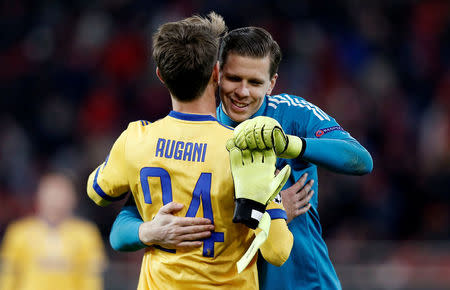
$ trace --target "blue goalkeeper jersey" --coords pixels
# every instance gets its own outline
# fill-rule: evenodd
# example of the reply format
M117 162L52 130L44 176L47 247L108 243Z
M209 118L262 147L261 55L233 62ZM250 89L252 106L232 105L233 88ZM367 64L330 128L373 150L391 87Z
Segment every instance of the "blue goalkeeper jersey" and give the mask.
M259 273L261 289L342 289L339 280L329 257L327 247L323 239L318 210L318 185L317 166L305 160L313 161L337 172L352 174L363 174L371 170L372 162L370 155L362 146L331 117L319 108L300 97L286 94L266 96L261 108L251 117L266 116L274 118L280 123L286 134L295 135L306 139L306 149L302 159L278 159L277 168L281 168L287 164L291 165L292 173L284 188L291 187L306 171L309 179L315 179L312 188L315 192L311 200L311 209L305 214L298 216L288 224L289 228L294 236L294 244L289 259L280 267L276 267L265 262L260 263ZM222 105L217 108L217 117L219 121L234 128L238 124L227 116L223 110ZM351 158L352 153L347 156L341 156L342 151L348 150L339 150L339 146L345 146L362 158ZM338 148L336 152L321 154L321 150ZM330 139L334 147L325 147L321 144L327 144L326 139ZM348 161L352 159L358 159L355 164ZM319 138L322 143L317 147Z

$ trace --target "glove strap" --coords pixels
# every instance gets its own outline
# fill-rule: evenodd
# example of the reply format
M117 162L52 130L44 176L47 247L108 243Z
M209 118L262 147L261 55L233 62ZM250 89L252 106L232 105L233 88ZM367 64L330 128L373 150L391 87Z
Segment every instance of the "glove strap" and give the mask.
M277 153L277 156L281 158L291 159L296 158L301 158L303 155L305 151L306 147L306 141L304 138L295 136L296 135L285 135L288 136L285 149L282 153Z
M296 157L300 158L302 157L306 149L306 141L303 137L299 137L302 143L302 148L299 155Z
M235 202L235 208L233 220L234 223L242 223L246 225L252 229L256 229L266 209L266 205L249 199L243 198L238 198Z

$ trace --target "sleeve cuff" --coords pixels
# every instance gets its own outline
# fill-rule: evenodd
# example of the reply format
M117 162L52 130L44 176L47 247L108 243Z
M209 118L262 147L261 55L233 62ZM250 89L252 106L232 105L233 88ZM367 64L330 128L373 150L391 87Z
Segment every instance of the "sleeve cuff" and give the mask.
M285 210L281 209L268 209L267 211L269 214L272 220L277 219L282 219L287 220L287 214Z

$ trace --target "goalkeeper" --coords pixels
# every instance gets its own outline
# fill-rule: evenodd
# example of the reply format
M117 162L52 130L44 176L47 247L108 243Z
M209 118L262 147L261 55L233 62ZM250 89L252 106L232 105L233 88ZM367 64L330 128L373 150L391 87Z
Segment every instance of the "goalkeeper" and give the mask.
M294 244L289 259L280 267L275 267L261 260L259 267L260 285L262 289L342 289L328 253L327 247L323 239L318 210L318 184L317 165L339 173L357 175L369 173L372 169L372 159L368 151L331 117L318 107L300 97L288 94L270 95L278 77L277 71L281 56L278 45L267 31L253 26L230 31L223 39L220 51L220 62L221 68L220 91L221 103L217 110L217 118L224 124L235 127L242 121L260 116L266 116L276 119L283 131L277 129L273 132L268 128L261 133L264 125L257 121L253 122L254 133L250 128L242 129L241 133L234 131L238 146L257 146L264 142L269 146L274 146L279 156L290 159L278 159L277 168L281 168L288 164L293 171L285 187L292 186L304 173L308 173L308 178L316 181L312 187L314 194L310 202L311 208L307 213L296 217L288 225L294 236ZM264 135L270 130L270 138L255 139ZM259 129L260 135L256 134Z

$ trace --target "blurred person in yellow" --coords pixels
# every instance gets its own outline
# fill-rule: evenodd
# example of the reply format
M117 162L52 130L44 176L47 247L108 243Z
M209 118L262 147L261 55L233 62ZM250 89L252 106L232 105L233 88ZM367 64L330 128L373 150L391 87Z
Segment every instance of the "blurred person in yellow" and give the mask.
M233 223L233 211L235 207L234 186L226 144L233 134L233 129L220 123L215 117L216 106L215 99L219 76L218 52L220 36L227 30L222 17L211 12L207 18L197 16L161 25L153 37L153 56L157 65L156 74L169 91L173 109L167 116L155 122L141 121L132 122L115 142L106 160L90 174L87 184L88 196L99 205L103 206L125 197L131 191L140 215L148 227L149 239L143 239L146 244L152 246L147 248L142 261L138 289L258 289L258 276L255 256L242 272L238 273L236 263L249 248L255 237L255 231L241 223ZM261 247L261 253L268 262L279 266L287 260L293 243L293 238L283 218L271 219L269 236ZM280 203L271 202L266 208L286 213ZM272 167L270 175L275 173L275 158Z
M73 214L76 203L76 191L72 180L67 176L60 173L48 173L41 178L38 185L36 197L36 215L23 218L14 222L8 227L3 240L1 251L1 263L0 290L95 290L103 289L102 275L105 263L104 245L97 227L90 222L76 218Z

